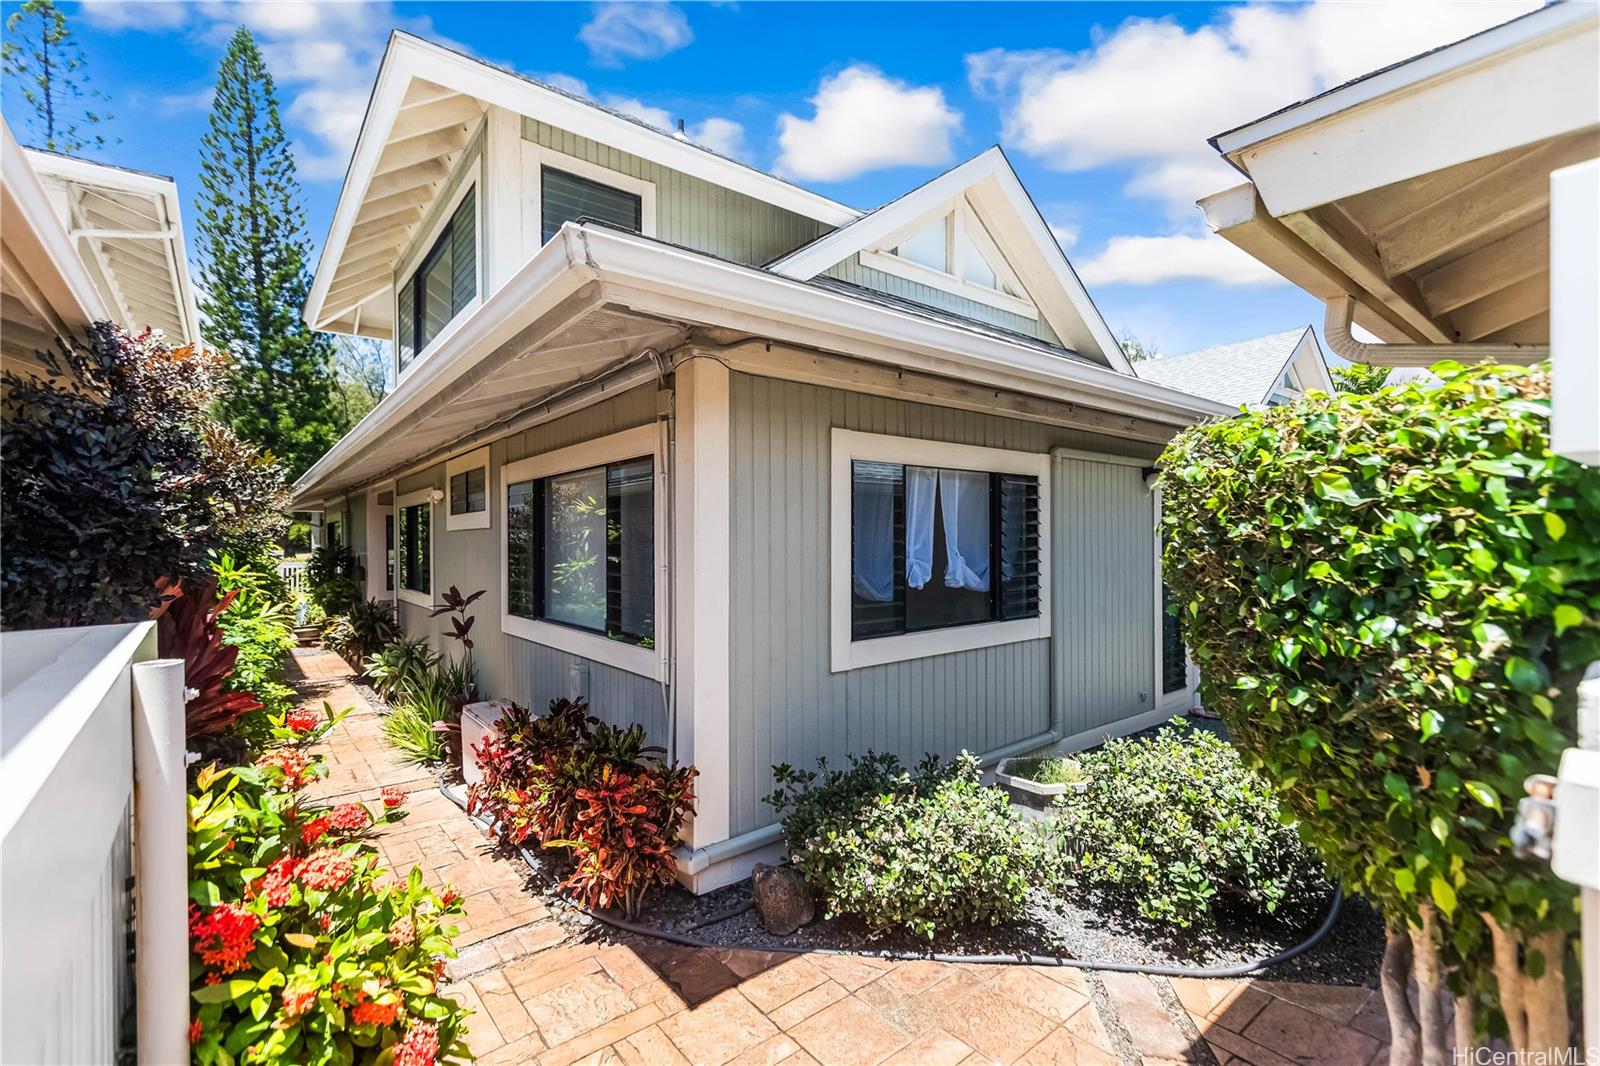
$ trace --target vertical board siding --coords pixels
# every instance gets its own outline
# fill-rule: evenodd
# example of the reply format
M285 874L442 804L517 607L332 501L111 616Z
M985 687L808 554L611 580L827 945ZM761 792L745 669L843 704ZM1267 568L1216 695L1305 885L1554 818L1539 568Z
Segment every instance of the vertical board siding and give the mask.
M856 254L823 272L829 276L871 289L989 323L1060 346L1061 342L1044 317L1033 319L940 289L863 265Z
M825 224L524 116L522 137L548 149L654 184L656 238L750 265L762 265L829 231Z
M499 473L502 464L653 422L656 415L655 387L647 386L630 391L573 415L492 442L487 483L493 523L489 529L446 530L446 500L433 507L433 596L454 584L465 595L483 588L488 591L474 606L474 655L480 692L487 698L504 698L541 711L551 699L569 694L569 665L587 661L591 710L602 719L616 725L644 724L652 743L665 743L666 714L658 681L506 634L500 628L504 586L502 551L503 491ZM408 635L426 637L434 648L459 656L459 643L444 636L449 629L449 618L430 618L428 609L402 601L397 605L401 624ZM426 488L446 489L444 462L399 479L396 496Z
M1154 572L1155 529L1152 497L1139 468L1070 458L1055 459L1052 528L1054 551L1053 599L1057 607L1053 629L1056 646L1056 702L1064 734L1071 736L1156 710L1154 665L1156 626Z
M775 820L760 798L772 790L771 767L778 763L809 767L820 755L839 765L847 755L877 748L912 761L927 753L986 752L1045 732L1050 725L1051 641L1043 639L832 674L829 632L829 538L831 429L838 428L1033 452L1059 446L1153 456L1155 448L1056 427L735 373L731 378L731 715L732 830L750 832ZM1078 626L1058 607L1053 608L1053 626ZM1148 632L1139 660L1148 670L1151 659Z

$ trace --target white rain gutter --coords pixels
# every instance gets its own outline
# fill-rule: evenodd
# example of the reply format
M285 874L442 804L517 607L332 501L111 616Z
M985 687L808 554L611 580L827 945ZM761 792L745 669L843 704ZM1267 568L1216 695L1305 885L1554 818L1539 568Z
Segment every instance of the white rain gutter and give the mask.
M1466 362L1491 361L1529 366L1549 358L1551 346L1483 343L1435 344L1391 343L1367 343L1356 340L1351 333L1355 301L1349 294L1326 300L1324 335L1330 349L1351 362L1383 367L1424 367L1442 359L1454 359Z

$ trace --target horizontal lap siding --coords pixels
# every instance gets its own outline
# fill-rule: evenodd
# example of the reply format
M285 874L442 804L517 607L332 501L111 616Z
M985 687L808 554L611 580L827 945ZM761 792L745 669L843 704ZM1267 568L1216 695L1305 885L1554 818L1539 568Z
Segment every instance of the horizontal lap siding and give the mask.
M503 488L499 477L502 464L653 422L656 412L654 387L636 389L575 414L496 441L490 447L488 486L494 523L488 530L447 530L445 503L434 506L433 571L434 595L454 584L466 595L483 588L489 591L473 606L475 656L480 692L487 698L507 698L541 711L553 698L568 695L569 664L588 661L591 711L606 721L619 725L644 724L653 743L664 743L666 720L659 686L656 681L503 633L500 627L503 595L502 530ZM449 618L429 619L427 609L401 601L398 611L407 634L427 636L434 647L459 656L459 643L442 635L449 630ZM444 463L399 480L399 495L425 488L445 488Z
M771 791L771 765L811 766L819 755L838 765L846 755L877 748L913 761L930 751L950 756L963 748L982 754L1049 729L1050 640L1038 640L838 673L830 672L829 593L830 431L839 428L1033 452L1057 446L1129 452L1141 446L1060 428L734 373L731 379L732 437L731 546L731 756L733 832L746 832L774 821L760 797Z

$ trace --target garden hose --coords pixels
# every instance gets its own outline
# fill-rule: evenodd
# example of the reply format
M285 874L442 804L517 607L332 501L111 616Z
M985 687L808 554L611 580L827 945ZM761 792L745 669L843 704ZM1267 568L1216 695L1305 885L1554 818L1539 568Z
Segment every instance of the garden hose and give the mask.
M1316 930L1306 939L1273 955L1227 967L1190 967L1086 960L1063 956L1022 953L1007 955L970 955L888 950L858 950L812 946L793 946L750 948L778 953L871 957L892 961L928 960L956 964L1057 966L1081 969L1179 978L1224 979L1244 977L1288 961L1310 950L1325 938L1339 919L1345 895L1337 885L1325 916ZM547 890L564 904L611 928L692 948L722 950L737 946L710 943L684 933L653 927L597 911L552 887ZM722 922L750 910L755 904L751 901L713 915L689 927L689 931ZM540 864L530 849L518 847L519 856L536 871ZM487 833L493 830L489 822L469 813L469 818ZM446 790L441 773L439 790L465 811L467 807Z

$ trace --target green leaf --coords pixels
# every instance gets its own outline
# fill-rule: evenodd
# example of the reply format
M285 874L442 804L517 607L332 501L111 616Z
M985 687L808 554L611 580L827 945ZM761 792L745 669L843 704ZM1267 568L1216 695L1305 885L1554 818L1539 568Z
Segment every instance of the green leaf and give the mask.
M1440 712L1433 710L1427 710L1420 717L1421 737L1424 742L1437 734L1444 723L1444 717Z
M1582 625L1584 620L1583 612L1575 606L1563 603L1556 606L1552 615L1556 628L1557 637L1561 635L1567 630ZM1546 518L1553 517L1547 514Z
M1442 877L1436 874L1430 881L1430 895L1435 903L1447 918L1453 916L1457 905L1457 895L1455 889Z
M1415 892L1416 880L1414 872L1408 868L1401 867L1393 870L1392 877L1398 891L1404 896L1410 896Z
M1313 488L1317 495L1323 498L1352 505L1360 504L1366 499L1355 491L1349 479L1345 475L1328 471L1317 473L1313 480Z
M1548 675L1543 666L1519 656L1513 656L1506 661L1505 676L1514 688L1523 692L1537 692L1548 687Z
M1410 787L1404 779L1392 771L1384 774L1383 785L1384 791L1397 801L1409 804L1412 798Z
M1450 822L1441 815L1434 815L1430 820L1430 829L1434 836L1442 843L1446 842L1450 835Z
M1546 511L1543 515L1543 523L1547 534L1552 541L1559 541L1565 536L1567 525L1562 517L1554 512Z
M192 991L192 998L198 1003L218 1003L231 1002L255 990L257 982L247 979L229 979L214 985L205 985Z
M1482 805L1498 811L1500 807L1500 800L1494 789L1483 781L1469 780L1464 783L1465 790Z

